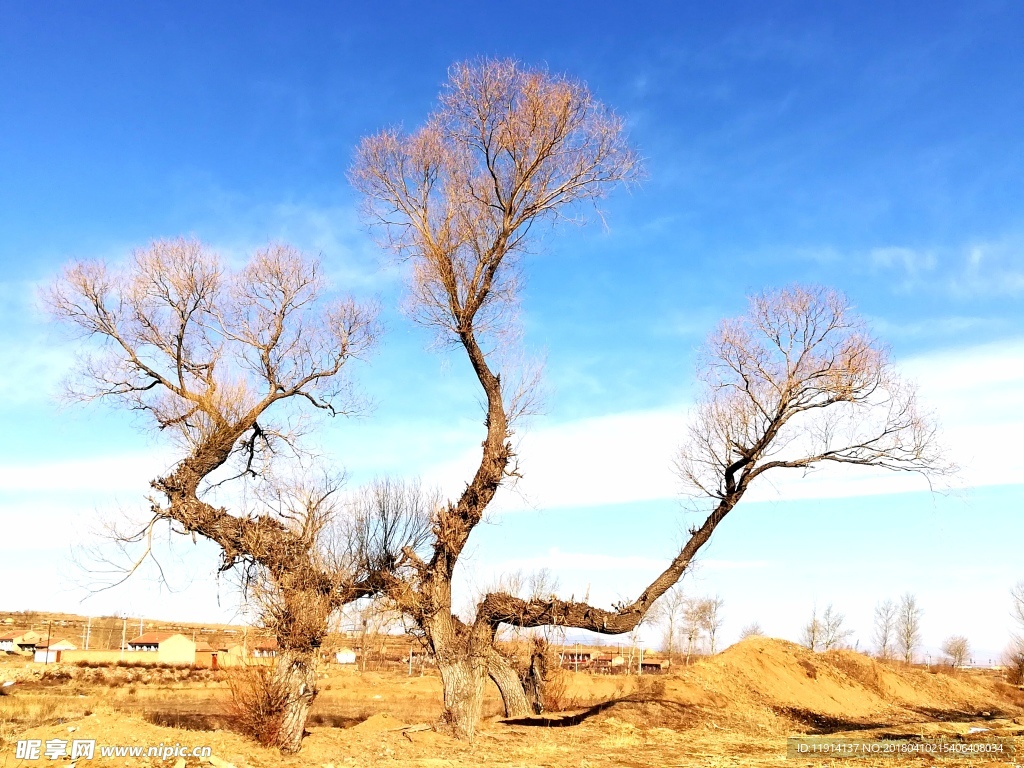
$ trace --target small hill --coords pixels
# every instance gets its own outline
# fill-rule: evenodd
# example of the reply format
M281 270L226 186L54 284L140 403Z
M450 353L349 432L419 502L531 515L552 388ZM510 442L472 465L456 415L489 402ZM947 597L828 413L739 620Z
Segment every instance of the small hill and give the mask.
M935 719L951 721L1020 714L1021 692L1002 682L970 672L936 674L923 669L881 663L862 654L847 650L815 653L787 641L760 637L747 639L718 654L665 677L649 678L629 700L606 709L606 716L622 717L622 712L643 701L643 718L664 720L666 725L678 727L709 724L775 732L797 730L820 732L862 729ZM652 712L652 706L662 709L662 718Z

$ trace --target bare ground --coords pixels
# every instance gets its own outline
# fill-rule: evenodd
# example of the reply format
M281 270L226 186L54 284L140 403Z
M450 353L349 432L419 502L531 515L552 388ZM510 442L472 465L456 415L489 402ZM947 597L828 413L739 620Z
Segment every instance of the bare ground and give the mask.
M911 739L942 736L965 739L1024 735L1024 694L996 679L973 673L942 674L885 665L848 651L816 655L782 640L752 639L678 673L638 678L566 674L563 696L572 709L522 721L500 721L497 699L489 698L479 737L472 745L450 740L426 728L440 710L440 686L436 676L406 677L334 669L323 682L301 755L290 757L259 747L233 731L224 713L225 687L214 675L176 671L114 670L70 670L67 680L51 673L45 681L26 669L14 695L0 698L0 766L33 765L14 758L14 741L25 738L96 739L99 744L211 746L215 756L242 768L298 766L549 766L553 768L613 766L824 765L823 760L795 761L786 759L786 736L798 734L824 734ZM90 762L125 765L173 765L156 758L97 758ZM893 758L868 758L858 765L893 765ZM901 758L897 762L931 763L931 758Z

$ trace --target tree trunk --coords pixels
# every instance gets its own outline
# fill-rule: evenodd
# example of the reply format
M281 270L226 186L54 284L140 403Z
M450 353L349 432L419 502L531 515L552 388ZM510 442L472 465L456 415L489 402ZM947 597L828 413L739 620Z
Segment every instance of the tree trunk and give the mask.
M526 694L522 680L510 663L498 653L492 649L488 659L488 674L498 689L503 701L505 717L510 718L519 718L528 716L531 712L531 703ZM543 693L540 691L541 702Z
M485 660L479 657L467 654L465 658L453 662L438 658L437 663L443 686L444 706L438 729L448 735L461 740L473 741L475 728L481 716L484 686L488 670Z
M317 655L315 651L301 652L282 650L278 658L275 670L275 682L283 697L280 726L276 743L282 753L293 754L300 750L301 744L310 707L318 692L316 687L317 669Z

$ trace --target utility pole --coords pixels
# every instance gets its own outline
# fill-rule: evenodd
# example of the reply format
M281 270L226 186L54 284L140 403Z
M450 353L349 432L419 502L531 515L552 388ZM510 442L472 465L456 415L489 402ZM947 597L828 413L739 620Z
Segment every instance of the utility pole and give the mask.
M126 632L127 618L125 615L123 618L122 637L120 658L123 662L125 653L126 639Z
M51 622L49 619L47 622L47 631L46 648L44 652L44 665L48 663L50 651L51 633Z
M89 645L91 634L91 616L87 618L87 624L85 640L85 650L89 650Z

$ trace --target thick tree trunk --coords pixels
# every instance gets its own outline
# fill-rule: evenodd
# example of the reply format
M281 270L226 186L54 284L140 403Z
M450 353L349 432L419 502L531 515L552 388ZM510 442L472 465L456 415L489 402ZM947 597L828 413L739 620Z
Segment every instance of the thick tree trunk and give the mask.
M531 703L526 694L522 680L510 663L496 651L492 649L488 659L488 674L498 689L503 701L505 716L509 718L527 717L531 712Z
M289 754L297 753L300 748L310 707L318 692L316 687L317 669L317 655L315 651L301 652L283 650L278 658L275 670L274 681L283 695L283 704L276 746L284 753Z
M484 687L487 674L487 665L480 656L468 656L455 662L438 660L438 668L442 681L444 701L444 709L437 729L457 739L472 741L475 734L475 729L481 715Z

